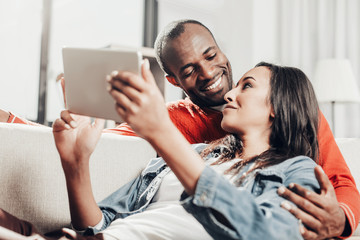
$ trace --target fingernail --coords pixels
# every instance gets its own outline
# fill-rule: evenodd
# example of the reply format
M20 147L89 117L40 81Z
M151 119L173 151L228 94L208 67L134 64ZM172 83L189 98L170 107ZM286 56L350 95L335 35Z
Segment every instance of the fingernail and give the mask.
M304 226L300 226L300 233L303 234L305 233L305 229Z
M289 186L289 188L294 188L295 184L294 183L290 183Z
M111 78L111 76L110 75L106 75L106 81L109 82L110 82Z
M281 206L287 210L291 210L291 208L292 208L290 203L287 201L283 201L281 204Z
M282 195L285 191L285 187L284 186L280 186L278 189L278 194Z
M148 58L144 59L143 65L144 63L144 68L147 70L151 69L150 68L149 60L147 59Z
M70 125L72 128L76 128L77 127L77 123L75 121L71 121L70 124Z
M320 170L321 170L322 173L325 173L321 166L319 165L316 167Z
M112 88L113 87L109 84L107 84L106 88L108 92L110 92Z
M112 77L114 77L118 75L118 71L113 71L111 74Z
M66 124L63 126L67 129L70 129L70 126L67 124Z

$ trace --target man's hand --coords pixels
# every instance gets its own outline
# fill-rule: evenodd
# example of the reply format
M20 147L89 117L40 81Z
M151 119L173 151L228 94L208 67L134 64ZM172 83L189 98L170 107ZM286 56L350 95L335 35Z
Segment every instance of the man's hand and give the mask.
M285 201L280 205L284 208L294 215L296 218L300 219L304 226L300 226L300 231L303 237L308 240L317 239L322 239L339 236L342 234L345 228L346 219L344 211L339 207L333 186L319 165L315 169L315 175L319 183L321 190L320 194L310 191L297 184L290 184L289 187L292 191L281 186L278 191L279 195L294 203L297 207L291 205Z

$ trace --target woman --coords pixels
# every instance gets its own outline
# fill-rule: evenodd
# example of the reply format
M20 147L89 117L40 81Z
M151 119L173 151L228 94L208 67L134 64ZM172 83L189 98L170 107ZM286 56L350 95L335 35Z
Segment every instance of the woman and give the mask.
M85 118L72 116L66 111L62 112L61 119L57 119L53 126L56 145L60 155L67 183L71 214L72 224L75 229L86 229L85 235L97 234L90 239L287 239L302 239L297 219L287 211L281 208L280 203L284 200L275 192L283 186L296 182L313 190L319 189L313 171L316 164L312 159L317 159L318 147L316 134L318 123L318 106L311 84L303 72L297 69L261 63L244 75L235 88L225 95L227 103L223 112L222 127L231 134L210 144L190 145L169 119L164 102L149 69L149 64L146 60L142 67L142 78L129 72L114 74L117 78L110 78L110 93L116 101L116 109L123 119L128 122L137 133L150 142L162 158L153 159L138 178L124 186L97 205L92 194L89 170L89 158L95 147L101 133L102 121L96 121L93 125ZM82 239L81 235L67 231L73 238Z
M54 135L62 161L69 191L73 226L78 229L97 225L97 227L88 229L94 233L107 227L101 234L121 239L126 236L150 238L151 232L164 232L155 237L184 239L182 234L195 239L207 239L211 237L218 239L234 238L253 239L301 239L297 220L279 206L282 199L275 193L279 187L295 182L314 190L318 188L313 172L316 163L310 159L317 159L318 147L316 134L318 123L318 105L310 82L302 71L297 69L261 63L244 75L236 87L225 95L227 104L223 112L222 128L232 134L208 145L196 145L193 149L170 121L161 95L145 61L142 68L143 78L128 72L123 72L108 80L111 86L109 90L116 102L116 108L121 117L141 136L150 142L172 171L168 169L162 159L153 159L141 176L100 203L101 212L92 197L88 171L88 159L95 145L96 140L85 146L62 138L76 139L67 132L74 126L71 116L66 112L54 123ZM183 188L176 188L175 193L170 196L165 192L174 181L170 174L175 174L185 190L181 197L180 202L176 203ZM158 224L148 221L142 225L143 219L155 219ZM178 207L181 203L189 215ZM78 126L74 129L81 133L82 128ZM138 227L129 231L132 224ZM207 232L202 230L201 224Z

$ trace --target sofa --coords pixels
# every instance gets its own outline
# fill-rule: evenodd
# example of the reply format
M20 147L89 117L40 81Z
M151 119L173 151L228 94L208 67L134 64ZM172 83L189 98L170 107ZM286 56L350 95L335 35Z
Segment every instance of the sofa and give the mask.
M64 227L69 226L70 218L65 180L60 161L54 142L51 128L45 127L36 127L27 125L0 123L0 207L18 217L32 222L41 231L45 233ZM156 157L156 153L149 143L142 139L137 137L121 136L104 132L90 160L90 167L93 192L97 201L99 201L139 174L146 165L150 158ZM360 183L360 139L343 138L336 140L349 166L359 189ZM351 239L360 239L359 227Z

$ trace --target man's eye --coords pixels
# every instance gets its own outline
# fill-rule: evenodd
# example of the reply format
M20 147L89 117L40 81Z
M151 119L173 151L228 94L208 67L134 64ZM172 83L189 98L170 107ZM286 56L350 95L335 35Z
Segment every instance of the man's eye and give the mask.
M184 73L183 77L186 78L192 75L193 71L193 69Z
M208 57L207 56L207 60L211 60L215 58L217 54L215 53L213 54Z

